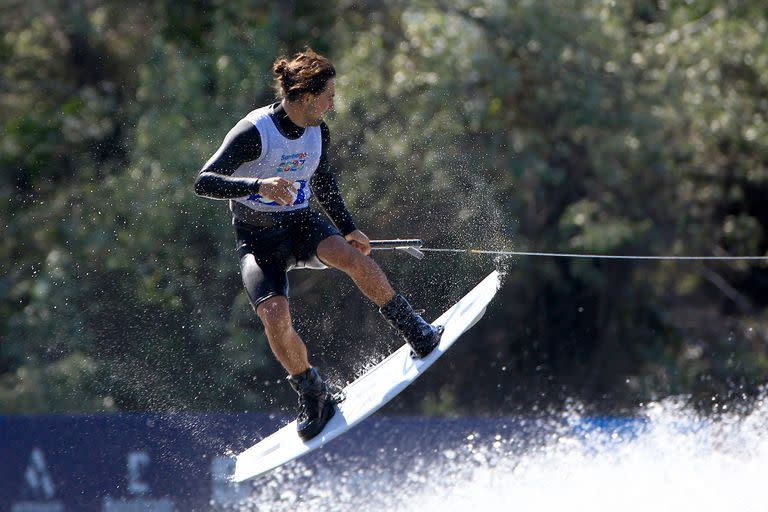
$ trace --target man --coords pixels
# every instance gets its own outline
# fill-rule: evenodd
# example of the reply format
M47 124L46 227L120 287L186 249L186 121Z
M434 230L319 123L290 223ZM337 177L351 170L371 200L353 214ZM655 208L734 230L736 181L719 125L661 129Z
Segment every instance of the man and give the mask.
M299 395L300 412L296 423L301 439L308 440L320 433L335 411L331 393L318 372L310 363L304 343L293 328L289 309L287 271L296 268L336 268L350 276L362 292L379 307L380 312L404 337L411 346L415 357L425 357L439 342L442 330L425 322L402 295L396 294L380 267L370 257L370 240L356 226L341 197L328 158L329 130L322 117L333 108L336 70L327 59L309 48L290 59L278 58L272 66L281 102L252 111L232 128L219 149L203 167L195 183L195 192L204 197L228 200L232 212L243 283L252 305L263 324L272 351L289 374L289 383ZM308 200L313 192L335 227L309 207Z

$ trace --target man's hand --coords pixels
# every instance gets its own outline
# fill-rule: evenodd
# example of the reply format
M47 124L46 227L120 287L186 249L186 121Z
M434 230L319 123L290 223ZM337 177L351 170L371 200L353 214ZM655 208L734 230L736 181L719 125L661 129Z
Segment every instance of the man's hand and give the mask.
M359 230L355 230L345 236L346 240L354 247L366 255L369 255L371 250L370 240L363 232Z
M273 177L260 180L258 194L267 199L273 201L282 206L291 205L295 202L297 192L295 183L284 178L280 177Z

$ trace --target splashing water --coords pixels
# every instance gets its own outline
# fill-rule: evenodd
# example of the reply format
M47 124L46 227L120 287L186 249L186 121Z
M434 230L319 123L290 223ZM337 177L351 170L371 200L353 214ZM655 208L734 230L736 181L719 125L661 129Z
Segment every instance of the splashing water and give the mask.
M706 511L738 510L743 511L767 511L768 505L759 493L760 484L768 473L768 409L765 405L744 419L734 416L708 422L686 411L672 401L648 407L643 429L625 439L614 431L588 435L581 439L573 436L558 436L556 440L518 458L502 459L495 468L491 464L478 466L467 481L452 487L445 495L429 493L415 498L424 501L425 510L467 510L470 506L489 507L496 503L509 503L518 511L578 510L673 511L687 510Z
M545 419L519 420L514 428L464 433L461 439L428 451L414 453L398 450L396 433L378 440L381 446L376 453L335 461L333 445L322 452L322 460L316 465L300 462L289 465L254 483L253 492L236 510L414 511L514 510L543 512L569 510L620 511L768 511L768 503L761 490L768 472L768 402L763 398L750 413L725 415L712 419L697 415L677 400L670 399L644 407L637 419L594 420L571 412Z

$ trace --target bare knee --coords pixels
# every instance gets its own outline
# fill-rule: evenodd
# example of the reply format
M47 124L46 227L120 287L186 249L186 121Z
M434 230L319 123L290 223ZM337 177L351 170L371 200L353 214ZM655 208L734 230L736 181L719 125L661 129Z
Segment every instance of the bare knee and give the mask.
M361 268L366 262L362 260L368 259L357 250L352 247L340 236L332 236L322 241L317 248L317 256L326 264L340 270L348 274L353 273Z
M348 274L356 274L365 268L365 257L360 254L356 249L352 249L339 257L338 261L339 265L338 268Z
M282 296L277 296L267 299L258 305L256 312L267 330L273 332L280 332L289 330L291 327L291 320L288 301L286 297Z
M360 275L364 273L369 273L377 264L370 258L364 255L359 251L351 247L345 247L345 250L340 252L337 257L335 266L340 270L350 275Z

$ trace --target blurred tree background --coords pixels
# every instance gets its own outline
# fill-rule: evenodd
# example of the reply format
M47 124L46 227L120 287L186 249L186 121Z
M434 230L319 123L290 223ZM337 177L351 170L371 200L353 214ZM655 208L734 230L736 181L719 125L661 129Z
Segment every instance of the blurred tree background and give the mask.
M0 242L0 409L3 413L292 409L294 400L241 287L227 203L196 198L191 188L196 174L230 127L251 110L274 100L270 63L307 45L329 56L337 66L337 109L330 117L334 164L345 198L361 229L373 238L420 237L427 246L646 255L768 255L768 6L756 0L531 0L249 1L0 0L0 218L5 233ZM484 319L389 410L422 414L504 414L579 403L603 412L631 411L637 404L671 395L689 395L695 403L710 404L760 395L768 373L768 263L665 262L530 258L505 259L433 253L420 262L395 253L376 256L395 284L433 319L495 266L505 271L504 286ZM349 381L400 344L373 308L343 275L331 270L291 273L293 313L317 364L336 382Z

